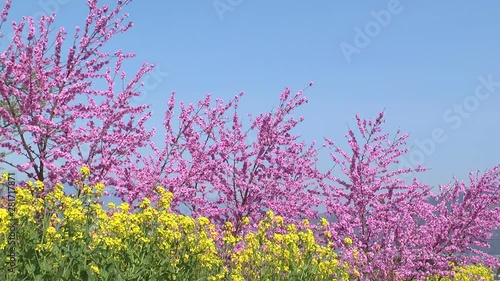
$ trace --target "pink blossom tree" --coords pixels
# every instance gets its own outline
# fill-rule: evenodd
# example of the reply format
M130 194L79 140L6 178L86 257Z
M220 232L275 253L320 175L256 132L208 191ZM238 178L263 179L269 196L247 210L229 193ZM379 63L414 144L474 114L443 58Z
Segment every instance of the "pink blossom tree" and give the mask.
M360 280L415 280L431 274L447 275L453 270L452 261L456 264L478 262L493 266L495 262L494 258L481 251L473 249L474 245L487 246L486 241L491 235L492 231L499 223L498 202L498 166L481 177L471 177L471 188L458 182L452 187L444 186L439 195L433 195L430 187L419 182L415 176L410 182L403 179L403 175L424 172L424 168L391 169L390 165L399 163L398 159L409 150L404 148L408 134L401 135L399 130L391 142L388 133L383 133L384 111L373 122L356 116L361 142L351 129L346 136L351 152L347 153L330 140L326 139L330 147L335 151L330 154L333 162L341 168L345 178L334 177L330 172L325 176L331 181L322 185L327 213L335 218L330 227L331 235L343 259L356 268L360 274Z
M254 224L262 217L267 209L271 209L278 214L290 219L317 217L317 213L312 209L319 204L312 187L319 181L320 174L315 165L317 152L313 144L307 145L303 142L297 142L298 136L293 135L291 131L303 118L298 120L291 116L294 109L306 102L302 90L292 96L288 88L281 94L279 106L273 111L261 114L251 121L248 129L243 129L243 121L238 113L238 105L241 94L226 103L218 99L212 108L210 94L195 107L194 103L187 106L180 102L179 124L176 129L173 124L174 108L174 94L170 97L164 123L166 131L163 149L151 144L155 155L143 159L143 169L133 165L129 166L130 174L136 175L136 181L131 182L126 175L120 183L120 194L125 200L132 201L143 196L153 196L152 187L159 185L167 187L175 194L173 206L178 208L182 206L188 207L193 216L206 216L219 224L229 220L234 224L236 233L241 230L243 217L248 217Z
M56 16L44 16L37 22L30 16L12 24L14 35L11 43L0 56L0 89L4 103L0 110L0 120L7 125L0 128L0 134L4 139L0 146L12 152L8 157L0 157L0 161L23 172L30 178L52 183L72 183L79 178L78 167L85 165L92 169L91 182L102 181L130 201L147 194L158 184L169 186L176 194L175 206L183 204L189 207L194 215L203 214L219 222L229 220L234 222L238 230L241 226L241 220L248 215L255 222L268 207L288 218L315 216L311 209L316 203L312 191L307 188L319 174L315 168L315 148L297 140L290 132L300 121L289 117L293 110L306 101L301 92L291 97L289 88L283 91L277 111L259 115L252 123L250 131L243 130L242 121L236 112L239 96L226 104L219 100L214 108L210 107L210 96L200 102L196 111L193 105L181 109L179 131L175 132L171 120L173 116L174 94L169 102L165 117L165 147L160 149L151 143L154 157L142 157L138 150L148 145L154 132L148 132L143 125L151 115L146 106L130 107L130 99L139 94L137 90L141 77L152 68L145 63L128 82L121 68L124 60L133 56L120 50L112 54L100 51L116 34L126 32L133 24L125 22L127 16L121 9L131 1L117 1L116 7L98 6L98 0L87 1L89 12L83 27L76 27L69 39L64 27L51 34ZM1 18L6 21L10 4L8 0ZM255 132L257 140L249 144L249 131ZM229 120L226 115L232 108L235 112ZM23 161L19 166L15 159Z
M493 232L500 227L500 199L498 195L500 184L500 164L481 174L477 172L469 174L469 185L455 178L453 183L441 186L438 194L432 196L436 206L433 211L434 215L433 220L428 222L423 231L430 234L425 249L427 261L431 260L434 265L441 263L445 269L451 256L456 263L480 263L491 266L498 266L498 259L486 253L483 250L489 248L488 240L492 237Z
M134 56L119 50L112 54L101 51L102 47L117 34L125 32L132 26L132 22L126 22L127 14L122 13L122 8L131 2L119 0L114 8L104 5L100 7L97 0L88 0L87 4L89 12L82 27L76 27L71 37L67 37L67 31L63 28L52 34L55 15L44 16L37 22L31 17L24 17L21 21L12 23L14 35L10 44L0 55L0 92L3 105L0 109L0 119L7 125L0 128L0 134L4 139L0 146L11 151L12 155L0 158L0 162L11 166L26 174L29 178L53 182L71 182L78 178L77 167L84 165L91 167L93 174L92 181L102 181L112 186L117 175L121 174L128 155L137 155L137 149L147 144L152 134L145 129L144 124L150 115L146 106L131 107L128 100L139 94L138 89L141 77L152 69L145 63L127 83L126 74L121 70L123 61ZM1 17L6 22L11 1L7 1ZM16 157L24 163L19 165L15 163ZM89 152L83 151L82 147L89 147Z

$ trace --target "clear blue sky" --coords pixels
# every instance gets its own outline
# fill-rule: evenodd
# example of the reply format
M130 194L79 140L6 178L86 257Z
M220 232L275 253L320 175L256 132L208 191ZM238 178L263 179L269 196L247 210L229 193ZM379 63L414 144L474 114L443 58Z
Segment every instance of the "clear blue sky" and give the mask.
M135 25L130 31L115 38L107 47L111 52L120 48L137 54L137 58L125 64L126 69L131 75L143 61L157 64L156 81L136 102L151 104L154 114L148 126L157 127L160 138L165 104L171 91L176 91L178 99L193 103L208 93L227 100L242 90L245 94L241 104L241 112L257 113L268 110L278 103L280 93L286 85L296 91L303 88L313 79L315 86L307 91L309 102L295 114L304 116L305 120L296 131L307 141L317 140L321 143L324 135L345 146L344 135L348 125L355 127L355 113L371 118L386 107L387 132L394 132L398 127L411 134L410 145L415 145L412 156L405 157L409 163L420 163L432 169L420 178L424 182L433 185L449 182L453 175L465 180L469 171L486 169L500 162L499 136L500 121L500 38L499 1L490 0L479 3L468 1L288 1L227 1L135 1L125 9ZM83 1L53 0L39 1L14 1L10 21L25 15L38 15L42 12L57 11L56 26L66 26L68 30L83 23L86 11ZM417 142L430 141L435 130L441 133L440 142L432 141L436 147L428 151L417 146ZM478 77L494 81L492 86L481 86ZM330 164L325 155L320 164L326 169ZM345 47L356 53L345 55ZM2 32L8 33L10 26L5 25ZM5 38L0 47L5 49Z

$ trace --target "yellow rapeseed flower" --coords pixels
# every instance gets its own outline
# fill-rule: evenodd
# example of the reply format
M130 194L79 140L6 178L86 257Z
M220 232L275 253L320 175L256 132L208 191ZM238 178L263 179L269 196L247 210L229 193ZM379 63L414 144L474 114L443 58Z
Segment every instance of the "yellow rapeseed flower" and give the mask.
M268 210L266 213L269 218L272 219L274 218L274 212L272 210Z
M124 202L125 203L120 204L119 209L124 213L128 213L130 209L130 205L129 204Z
M92 193L92 190L90 186L88 185L84 185L83 192L83 194L87 195Z
M323 227L327 227L329 224L329 223L326 218L321 218L321 224Z
M91 265L90 267L93 272L98 275L100 274L99 268L95 265Z
M351 238L347 237L345 239L344 237L344 241L347 245L351 246L349 245L352 245L353 242Z
M51 226L47 228L46 232L48 236L53 237L56 233L57 232L55 228Z
M3 173L2 176L1 181L2 179L1 183L5 182L9 180L10 176L8 173Z
M164 187L158 187L157 190L160 194L160 197L158 205L162 208L166 210L170 209L170 205L173 199L173 195L171 192L167 192L162 188Z
M65 197L63 200L63 203L66 207L63 212L64 216L69 223L75 223L78 225L82 225L86 220L86 214L85 216L82 200L78 199L73 200L73 199L69 197Z
M58 183L55 186L54 195L58 200L62 200L65 194L64 193L63 188L64 188L62 184Z
M7 240L7 236L9 232L10 225L9 214L7 210L3 208L0 208L0 250L2 250L6 247L8 243Z
M99 182L95 184L94 187L96 191L97 196L100 197L103 195L105 187L104 183L100 182Z
M83 233L81 231L77 231L79 232L76 232L75 236L72 237L72 241L75 241L83 239Z
M82 175L84 178L88 178L90 175L90 171L89 167L85 166L82 166L80 170Z
M44 190L44 183L42 181L36 180L35 182L35 186L38 192L39 190L40 192Z
M156 191L161 195L165 195L166 193L165 189L161 186L157 186Z
M290 233L291 233L295 234L297 231L295 224L288 224L286 227L287 231Z
M54 213L51 216L50 221L54 224L58 224L62 221L61 220L57 215L58 214Z
M275 221L277 225L277 226L282 227L284 225L284 221L282 217L281 216L277 216L275 219Z
M198 220L200 226L203 226L210 225L210 220L208 218L204 217L199 217Z
M144 209L148 207L148 205L149 207L151 202L147 197L145 198L144 198L142 202L139 205L140 208Z

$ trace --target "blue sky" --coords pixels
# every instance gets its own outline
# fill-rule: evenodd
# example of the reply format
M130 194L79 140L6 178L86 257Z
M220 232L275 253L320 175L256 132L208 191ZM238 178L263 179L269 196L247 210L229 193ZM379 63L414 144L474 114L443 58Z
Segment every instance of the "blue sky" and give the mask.
M408 143L415 148L404 159L412 165L419 163L433 169L419 177L423 182L432 185L447 183L453 175L465 180L469 171L484 170L500 162L498 143L500 123L500 64L500 42L498 13L500 2L490 0L479 3L468 1L313 1L222 0L218 1L135 1L125 8L135 25L131 30L113 39L107 47L111 51L118 49L136 53L137 57L124 65L128 73L132 75L143 61L157 64L157 68L150 87L134 102L150 104L154 114L147 126L157 127L160 138L165 104L171 91L176 91L178 101L195 102L209 93L226 100L243 90L245 94L241 102L241 112L261 113L277 105L281 91L288 86L295 92L305 87L311 79L316 84L306 92L309 102L295 113L306 118L296 131L304 140L321 142L324 135L345 147L344 135L348 125L355 127L355 114L359 113L362 117L373 118L385 107L387 132L395 132L398 127L412 135ZM54 0L24 2L14 1L9 20L16 20L23 16L57 12L56 26L65 26L69 30L76 25L82 25L87 11L82 1ZM331 164L325 154L320 163L326 170ZM356 52L346 56L345 45ZM5 25L2 30L7 35L11 26ZM4 40L0 45L2 50L7 46ZM419 147L419 143L427 143L427 148ZM115 1L100 1L111 4Z

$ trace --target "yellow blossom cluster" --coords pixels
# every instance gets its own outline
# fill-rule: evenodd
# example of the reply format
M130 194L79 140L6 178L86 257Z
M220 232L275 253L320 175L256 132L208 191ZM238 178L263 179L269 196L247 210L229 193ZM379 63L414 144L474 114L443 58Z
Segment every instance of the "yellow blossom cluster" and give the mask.
M310 222L304 221L305 229L299 230L295 224L284 225L284 221L282 217L274 215L273 211L268 211L265 219L260 222L257 231L248 233L241 239L235 238L230 240L231 244L243 241L243 249L234 252L231 256L231 264L233 271L230 280L264 280L278 276L285 280L321 280L348 280L348 268L339 262L331 244L324 246L317 242L312 230L308 228Z
M0 208L0 250L4 250L7 245L7 243L10 225L10 219L9 214L7 209Z
M161 187L156 187L157 199L153 202L146 197L134 207L126 203L117 204L109 202L106 209L100 201L104 188L102 183L91 185L84 182L90 177L90 170L84 166L81 170L82 178L76 189L83 191L77 195L67 195L62 184L58 184L42 198L37 197L40 191L46 190L43 182L37 181L15 189L14 217L12 219L7 208L0 207L0 259L8 261L8 239L11 229L11 222L16 221L16 239L23 242L16 245L16 260L24 266L18 266L17 275L8 275L7 266L0 270L0 276L10 276L8 280L32 280L37 275L48 280L88 280L92 274L92 280L136 280L138 275L147 280L356 280L356 276L350 276L349 272L356 272L349 265L339 260L332 243L319 243L308 220L304 220L301 224L286 224L284 219L269 210L256 229L251 228L249 218L242 218L242 226L249 226L242 232L236 234L232 223L227 222L223 229L218 229L205 217L194 218L174 213L169 209L174 195ZM459 269L454 280L474 280L470 276L486 276L492 272L482 266L470 266ZM317 228L327 229L328 221L323 218ZM349 245L353 244L352 238L346 237L343 242ZM6 200L2 198L1 206L7 206Z
M110 202L106 211L98 201L103 189L103 184L94 185L87 190L83 181L78 184L84 186L82 196L66 195L61 184L57 184L52 192L48 192L44 198L36 198L37 191L44 188L42 181L22 188L16 188L15 209L15 218L19 223L15 231L25 250L25 254L34 258L38 255L45 256L45 260L54 259L51 266L56 270L69 262L68 256L73 256L73 261L87 260L89 255L95 255L88 261L87 268L97 276L109 276L109 272L104 271L101 264L96 262L99 257L112 262L120 270L125 271L132 266L141 265L137 256L134 264L130 264L131 257L138 253L153 254L149 259L150 265L158 267L160 263L167 264L172 279L188 265L197 264L191 271L205 274L207 278L213 276L220 276L222 261L217 250L215 241L218 235L213 224L205 217L194 219L187 216L170 213L170 205L173 195L161 187L157 188L159 198L155 207L147 197L139 205L134 213L130 204L123 203L118 206ZM0 208L0 242L1 250L5 249L7 244L11 219L6 208ZM1 251L0 256L4 261L7 257L7 251ZM36 255L29 254L30 243L35 250ZM75 249L80 249L81 258L75 257ZM86 169L82 169L82 174L87 175ZM157 267L150 272L158 272ZM24 253L21 248L18 253Z
M442 277L438 276L426 279L426 281L435 281L439 280L444 281L451 281L455 280L466 281L475 281L479 280L486 281L494 281L494 273L492 269L479 265L475 265L471 265L463 266L455 266L455 273L453 277Z

